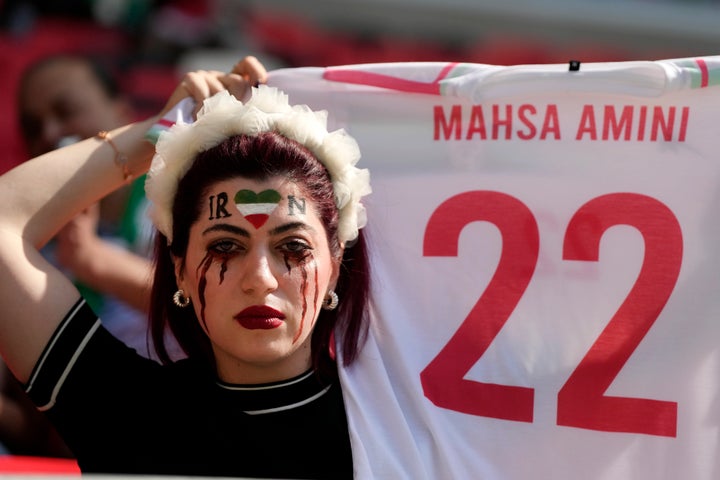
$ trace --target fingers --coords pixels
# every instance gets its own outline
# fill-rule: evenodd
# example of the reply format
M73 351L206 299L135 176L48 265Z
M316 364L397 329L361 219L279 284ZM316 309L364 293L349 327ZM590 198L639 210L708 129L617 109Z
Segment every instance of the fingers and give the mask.
M249 91L250 87L267 82L267 71L259 60L253 56L246 56L235 64L230 73L226 73L218 71L207 71L201 70L187 73L183 82L188 93L199 103L206 98L222 90L227 89L238 99L243 99Z
M255 56L246 56L234 65L231 72L227 73L213 70L197 70L185 74L182 81L173 93L160 114L162 115L183 98L189 96L193 98L197 106L195 114L205 99L223 90L227 90L238 99L245 100L249 93L251 87L267 82L268 75L266 70L260 61Z
M235 64L231 72L220 79L224 85L232 95L241 100L245 100L249 95L251 87L267 82L267 71L257 58L253 56L247 56Z
M239 75L252 86L256 86L267 82L267 71L259 60L253 56L246 56L235 64L231 72L229 73Z
M216 71L197 70L186 74L183 80L182 84L188 95L194 98L197 103L201 103L205 99L221 91L226 89L220 78L226 75L224 72Z
M193 117L197 114L205 99L227 88L221 80L226 74L223 72L211 70L212 71L201 70L186 73L182 85L188 96L193 98L196 106L193 112Z
M239 74L231 73L223 76L221 80L225 88L236 98L242 101L246 100L249 95L251 87L255 84L250 82Z

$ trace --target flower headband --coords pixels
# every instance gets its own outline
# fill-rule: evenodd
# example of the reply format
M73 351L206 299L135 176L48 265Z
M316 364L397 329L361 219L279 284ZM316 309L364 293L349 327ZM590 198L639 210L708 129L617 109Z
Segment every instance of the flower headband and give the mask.
M369 170L355 167L360 157L360 150L355 140L343 130L327 131L327 111L313 111L306 105L290 105L286 94L275 88L263 85L252 89L252 97L244 104L224 90L205 100L194 123L177 122L170 129L160 133L156 146L156 151L146 181L146 196L152 203L150 216L158 230L166 236L170 245L172 241L172 207L177 190L178 183L189 169L197 153L210 149L232 136L240 134L255 135L261 132L274 131L305 146L327 169L334 188L335 202L339 212L338 237L342 245L357 238L358 230L366 225L366 214L364 206L360 203L361 197L370 193Z

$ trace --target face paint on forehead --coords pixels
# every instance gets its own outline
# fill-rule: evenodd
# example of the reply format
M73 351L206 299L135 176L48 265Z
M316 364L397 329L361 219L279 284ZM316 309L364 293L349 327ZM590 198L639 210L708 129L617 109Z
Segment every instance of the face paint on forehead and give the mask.
M221 192L216 195L210 195L208 199L209 213L208 220L220 219L230 217L231 213L227 211L226 207L229 200L226 192Z
M299 215L305 215L306 211L306 202L304 198L298 198L294 195L288 195L288 215L292 216Z
M234 200L236 207L245 218L256 228L262 227L272 213L277 207L282 197L277 191L270 189L257 193L251 190L243 189L235 193Z

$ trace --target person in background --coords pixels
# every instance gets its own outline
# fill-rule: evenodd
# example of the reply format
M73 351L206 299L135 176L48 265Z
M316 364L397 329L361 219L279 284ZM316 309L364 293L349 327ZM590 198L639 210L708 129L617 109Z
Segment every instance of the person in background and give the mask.
M43 252L49 259L65 270L101 317L106 327L125 343L147 357L155 356L149 346L147 316L152 268L150 257L152 253L152 226L146 216L147 204L144 197L144 177L128 184L78 214L59 231L52 242ZM96 135L100 131L112 130L134 120L134 113L130 103L122 94L115 79L108 70L88 57L70 54L60 54L44 58L30 65L21 75L17 95L18 114L22 137L29 154L34 157ZM58 457L69 457L70 453L45 417L38 413L9 371L5 370L0 377L0 441L11 454Z
M114 192L70 221L56 236L52 255L78 282L94 308L100 312L107 326L130 346L148 354L145 317L149 296L149 281L152 270L148 259L151 253L151 227L144 214L143 177ZM75 55L55 55L43 59L31 65L21 76L18 93L18 113L23 139L31 156L35 157L62 146L95 136L100 131L107 131L131 122L134 118L130 103L121 93L114 78L98 63L86 57ZM136 312L126 312L127 308L132 308ZM116 323L115 316L123 319Z

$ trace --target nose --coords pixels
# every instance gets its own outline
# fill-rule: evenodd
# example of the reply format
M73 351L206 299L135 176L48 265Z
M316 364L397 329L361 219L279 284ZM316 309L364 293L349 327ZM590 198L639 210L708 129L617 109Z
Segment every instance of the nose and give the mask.
M263 251L254 251L248 253L243 266L244 268L241 280L241 288L244 293L254 295L265 295L277 289L278 285L278 281L269 255Z

